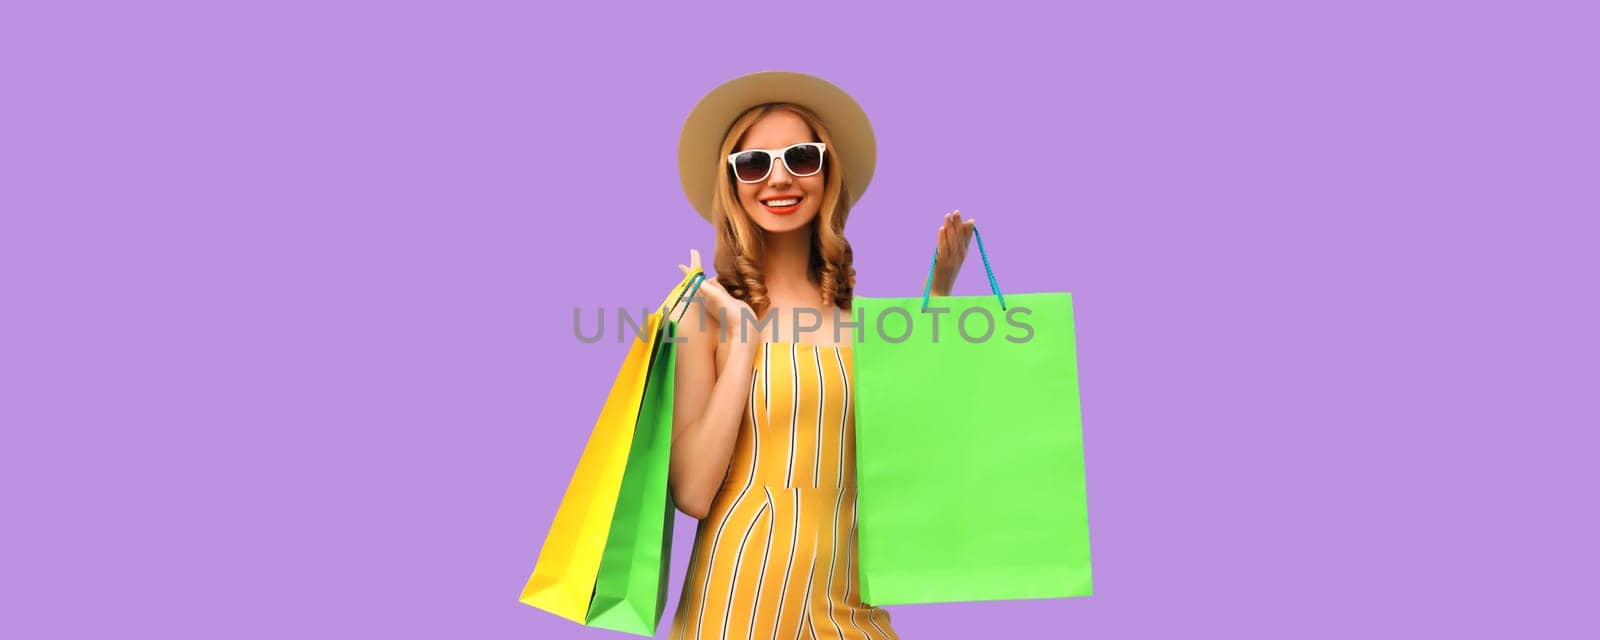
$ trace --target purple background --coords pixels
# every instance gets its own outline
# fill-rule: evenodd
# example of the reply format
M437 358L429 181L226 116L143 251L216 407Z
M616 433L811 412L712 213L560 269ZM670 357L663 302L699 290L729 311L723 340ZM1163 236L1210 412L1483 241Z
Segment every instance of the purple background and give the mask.
M533 3L108 3L29 2L0 9L0 375L4 637L613 638L516 602L623 350L615 341L586 346L572 338L572 307L655 304L692 246L709 253L713 237L679 192L674 149L683 116L704 91L734 75L772 67L817 73L852 91L876 121L879 171L849 225L863 294L918 294L940 214L957 207L980 223L1005 289L1075 294L1097 595L1087 599L891 607L894 625L906 639L997 637L1151 638L1594 637L1595 509L1597 156L1596 13L1577 2L1108 3L1044 11L981 3L968 10L796 3L533 8ZM691 520L680 518L672 605L685 563ZM971 262L956 293L983 292L982 269Z

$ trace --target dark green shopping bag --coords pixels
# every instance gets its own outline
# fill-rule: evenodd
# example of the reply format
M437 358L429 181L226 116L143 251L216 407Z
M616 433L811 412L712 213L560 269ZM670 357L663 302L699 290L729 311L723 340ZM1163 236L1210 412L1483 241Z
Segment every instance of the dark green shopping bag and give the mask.
M675 508L668 491L675 370L676 324L669 318L664 319L659 330L662 335L653 354L620 491L585 624L648 637L654 636L666 603ZM699 287L695 280L690 289Z
M979 236L978 246L995 295L909 298L855 298L855 318L864 320L855 351L859 563L863 602L875 605L1089 596L1092 584L1072 301L1069 292L1001 296Z

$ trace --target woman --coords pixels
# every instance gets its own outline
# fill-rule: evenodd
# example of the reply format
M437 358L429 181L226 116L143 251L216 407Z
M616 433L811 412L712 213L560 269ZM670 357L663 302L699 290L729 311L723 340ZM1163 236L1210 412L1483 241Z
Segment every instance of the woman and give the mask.
M680 143L680 172L688 198L716 230L715 279L708 277L693 300L699 305L681 322L677 361L670 485L675 504L700 522L680 604L674 618L671 638L896 638L886 611L860 601L856 562L851 306L855 279L850 246L843 233L850 209L872 179L876 146L867 117L852 98L827 81L801 74L766 71L731 80L706 95L688 118ZM940 267L934 276L933 292L947 295L964 256L972 224L952 212L939 227ZM701 267L698 252L692 252L685 273Z

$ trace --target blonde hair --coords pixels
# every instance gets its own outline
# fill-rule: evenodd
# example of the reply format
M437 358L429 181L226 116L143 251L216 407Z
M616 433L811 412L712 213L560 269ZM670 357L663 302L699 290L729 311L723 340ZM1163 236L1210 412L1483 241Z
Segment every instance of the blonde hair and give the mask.
M763 116L775 110L788 110L804 120L818 139L829 149L824 155L824 191L818 214L811 224L812 233L808 277L820 286L823 307L837 305L840 309L851 310L855 277L852 249L843 232L849 211L848 187L843 182L843 169L829 133L815 114L803 107L786 103L772 103L751 108L734 121L720 147L713 200L713 223L717 230L714 262L720 283L733 296L747 303L758 316L764 313L769 305L760 262L766 232L755 224L739 202L736 187L726 160L746 132Z

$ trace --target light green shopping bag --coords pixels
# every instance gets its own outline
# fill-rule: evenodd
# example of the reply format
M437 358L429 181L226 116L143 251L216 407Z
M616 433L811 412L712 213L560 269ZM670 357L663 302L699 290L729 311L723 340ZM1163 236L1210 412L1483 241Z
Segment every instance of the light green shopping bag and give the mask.
M976 239L994 295L906 298L855 298L855 318L864 322L855 349L859 567L863 601L875 605L1088 596L1092 584L1072 301L1070 293L1035 293L1001 296L980 237Z
M676 323L669 319L662 323L650 367L627 464L585 625L653 637L665 607L669 575L674 511L668 488L674 397Z

